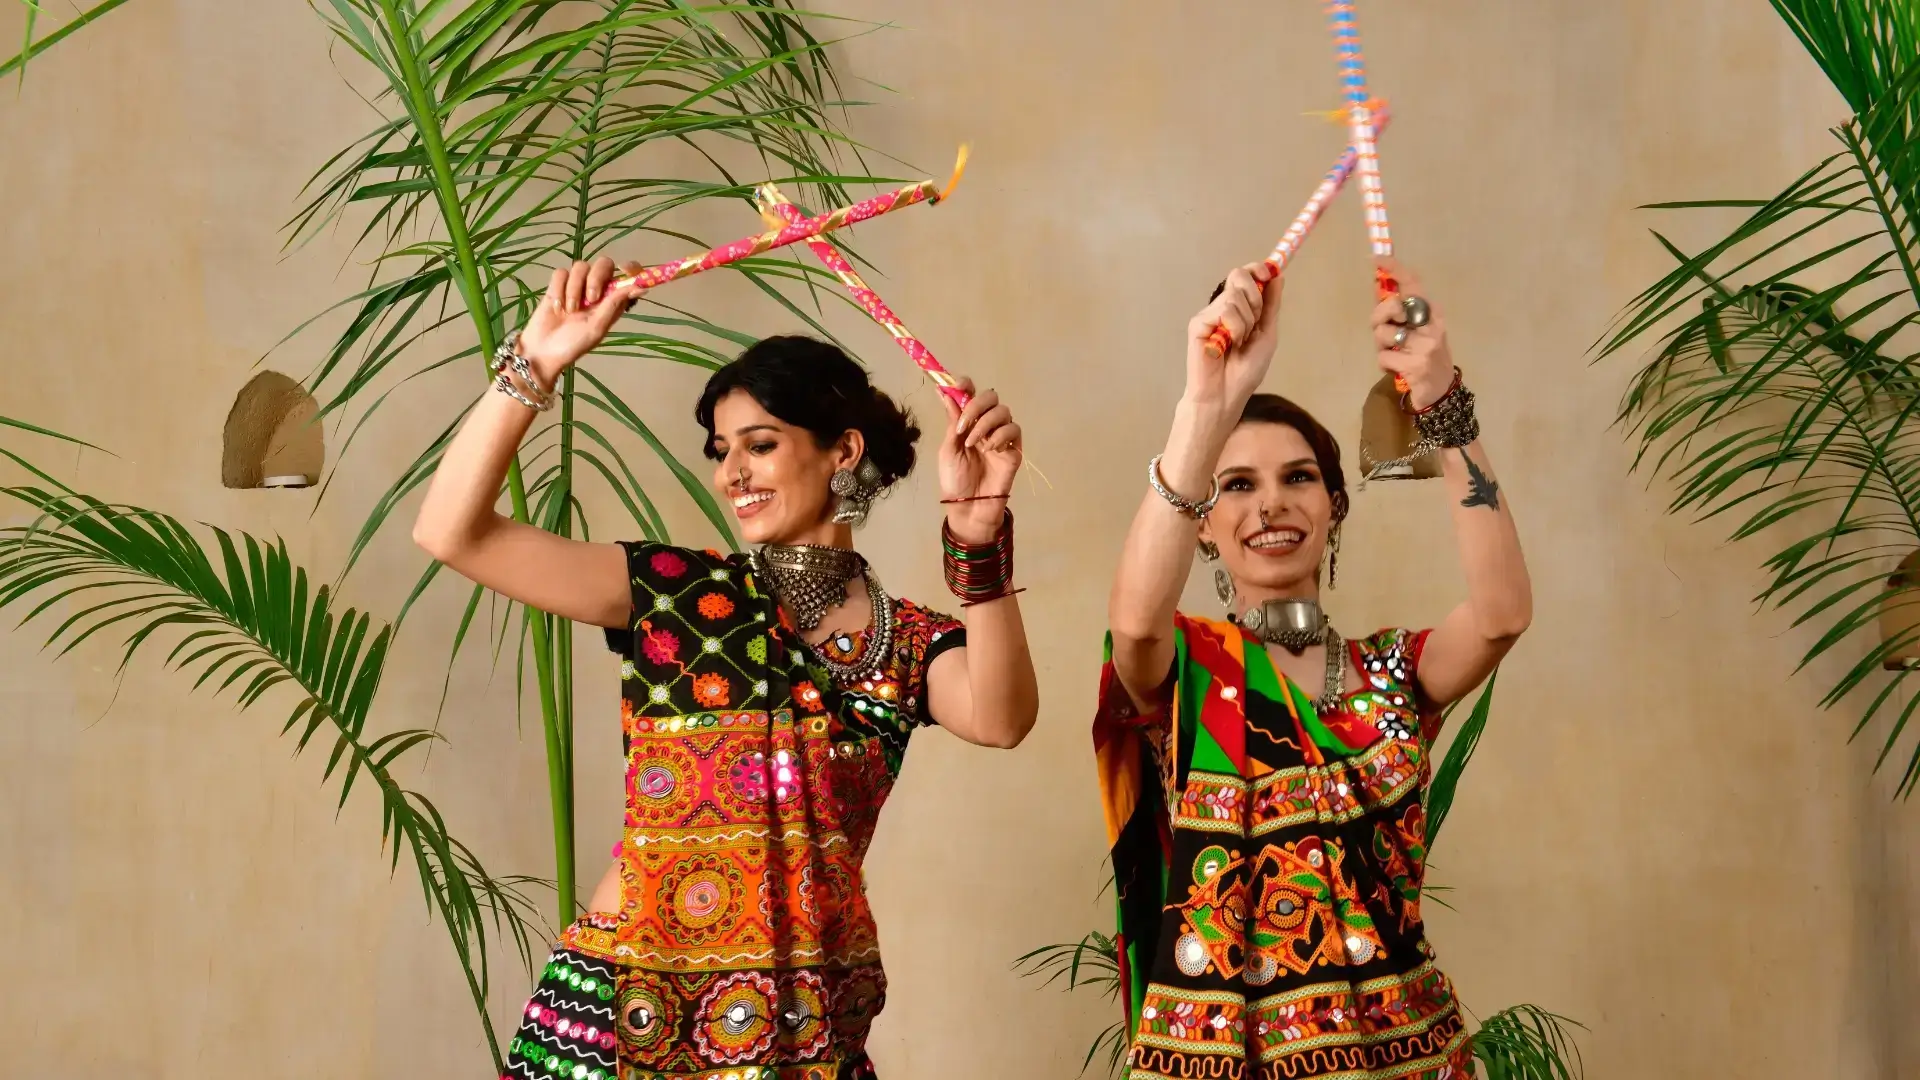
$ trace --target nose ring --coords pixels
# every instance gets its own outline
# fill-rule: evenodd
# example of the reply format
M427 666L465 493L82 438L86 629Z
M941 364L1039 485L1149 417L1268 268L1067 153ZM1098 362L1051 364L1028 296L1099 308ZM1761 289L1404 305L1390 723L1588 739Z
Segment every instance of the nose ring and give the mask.
M1258 518L1263 529L1269 528L1268 509L1264 506L1259 508L1258 513Z
M748 468L744 465L739 468L739 483L744 488L748 482Z

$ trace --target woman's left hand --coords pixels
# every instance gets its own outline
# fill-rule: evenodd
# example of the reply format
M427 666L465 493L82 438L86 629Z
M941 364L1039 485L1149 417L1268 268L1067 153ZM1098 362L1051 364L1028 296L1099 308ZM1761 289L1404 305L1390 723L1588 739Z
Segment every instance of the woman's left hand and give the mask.
M1380 365L1384 370L1399 375L1409 386L1408 402L1414 410L1426 408L1448 392L1453 382L1454 368L1441 309L1423 290L1416 276L1396 260L1390 258L1381 261L1381 267L1399 283L1400 292L1383 299L1372 314L1372 327ZM1427 301L1430 313L1428 323L1416 328L1405 326L1406 315L1402 296L1417 296ZM1398 346L1393 341L1404 329L1406 336Z
M964 412L942 393L941 400L948 415L948 426L939 452L939 475L942 500L974 499L947 503L947 523L957 539L967 543L989 543L1000 530L1014 478L1023 461L1022 431L1009 410L991 389L975 394L972 379L961 378L958 383L972 397Z

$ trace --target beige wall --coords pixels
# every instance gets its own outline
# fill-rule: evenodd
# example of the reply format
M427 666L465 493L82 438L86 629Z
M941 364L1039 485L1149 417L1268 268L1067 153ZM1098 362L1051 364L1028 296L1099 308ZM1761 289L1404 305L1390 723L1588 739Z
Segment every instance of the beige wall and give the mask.
M1400 246L1447 309L1536 572L1537 624L1502 673L1497 712L1432 870L1458 911L1433 910L1433 939L1475 1010L1534 1001L1584 1022L1591 1075L1889 1078L1920 1073L1917 815L1868 776L1872 748L1846 746L1847 718L1815 707L1831 665L1788 679L1809 635L1751 607L1759 550L1663 514L1666 488L1626 477L1627 452L1607 427L1627 366L1587 367L1582 353L1620 302L1662 268L1636 205L1662 198L1767 193L1822 155L1839 102L1761 0L1422 4L1383 0L1366 15L1377 84L1396 104L1383 155ZM932 732L919 742L869 863L894 989L874 1050L888 1080L1070 1077L1107 1006L1034 988L1008 971L1018 952L1110 924L1087 730L1105 590L1121 534L1179 387L1181 327L1227 264L1258 256L1339 148L1339 131L1299 114L1333 105L1331 63L1311 4L836 0L834 11L902 24L841 47L842 71L898 90L856 120L862 138L934 172L968 139L976 162L957 200L863 232L892 302L944 357L1014 403L1051 486L1020 495L1020 567L1047 701L1041 728L1018 753L983 752ZM57 663L25 632L0 634L0 1008L0 1075L163 1078L480 1076L485 1062L454 965L407 872L388 877L371 804L358 797L337 817L314 760L291 761L270 709L240 714L142 660L116 686L110 649L90 646ZM423 387L371 428L317 514L313 495L221 489L218 431L255 358L358 278L331 240L283 259L276 231L308 173L370 121L335 73L354 64L299 3L139 0L48 56L0 104L0 301L8 336L0 410L97 440L121 455L41 453L86 490L288 539L300 561L331 578L379 486L468 389L457 381ZM549 873L541 743L531 718L517 728L510 674L463 663L438 750L418 782L496 872ZM1356 210L1343 201L1297 264L1273 387L1318 409L1351 447L1365 386L1368 279ZM1380 485L1360 495L1331 611L1347 628L1434 620L1461 591L1438 486ZM605 851L619 814L613 664L587 650L581 743L583 852ZM934 485L925 475L880 510L863 543L896 591L937 601ZM410 622L375 718L392 727L430 723L458 599L445 589ZM630 400L691 459L693 372L621 372ZM420 563L395 529L347 583L347 599L388 615ZM875 329L841 319L888 385L937 417L937 403ZM681 287L755 331L790 327L731 278ZM512 969L499 974L495 1013L506 1025L528 982ZM272 363L304 375L322 341L292 343ZM675 503L677 536L707 539L698 516Z

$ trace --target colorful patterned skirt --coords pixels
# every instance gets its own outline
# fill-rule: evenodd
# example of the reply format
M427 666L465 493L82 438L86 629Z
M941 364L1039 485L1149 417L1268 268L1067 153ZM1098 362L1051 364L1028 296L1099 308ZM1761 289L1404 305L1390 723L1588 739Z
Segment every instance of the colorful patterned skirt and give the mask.
M600 937L617 925L617 916L589 914L568 929L548 959L510 1048L503 1080L877 1080L864 1051L842 1061L805 1064L762 1064L743 1061L667 1071L636 1063L635 1057L692 1059L694 1053L676 1053L661 1040L700 1043L701 1057L716 1057L714 1040L685 1037L673 995L657 992L658 974L633 970L585 945L580 937ZM715 1035L724 1039L730 1026L775 1025L760 1004L744 995L714 1019ZM755 972L689 976L691 980L712 982L721 993L728 978L752 977Z

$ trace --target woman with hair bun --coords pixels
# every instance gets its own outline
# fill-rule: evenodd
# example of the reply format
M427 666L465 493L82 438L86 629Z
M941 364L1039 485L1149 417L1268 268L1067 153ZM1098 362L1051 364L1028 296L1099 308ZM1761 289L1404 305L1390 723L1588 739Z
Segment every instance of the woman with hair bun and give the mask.
M464 423L435 473L413 535L434 558L475 582L542 611L603 627L622 659L627 809L622 841L585 914L561 934L509 1052L508 1077L589 1080L851 1080L875 1076L863 1046L886 995L875 927L862 884L862 861L914 730L934 723L977 745L1013 748L1037 717L1036 677L1012 581L1012 516L1005 503L1022 457L1021 429L991 390L977 394L964 411L951 404L938 456L947 576L965 620L889 595L852 542L872 500L914 468L919 429L838 347L805 337L768 337L713 374L694 409L714 465L713 486L728 500L750 554L725 555L653 542L581 543L510 519L493 508L510 460L561 374L600 342L639 293L614 281L610 259L556 271L543 304L497 356L495 386Z
M1263 263L1237 268L1188 327L1187 384L1162 453L1148 460L1143 494L1110 595L1108 653L1094 729L1118 895L1120 948L1131 1080L1181 1078L1394 1080L1472 1078L1471 1042L1451 983L1437 965L1420 913L1427 841L1425 798L1442 710L1483 682L1531 623L1531 585L1510 507L1480 438L1473 396L1453 362L1444 320L1403 266L1384 265L1404 290L1376 306L1371 325L1379 365L1407 382L1401 403L1421 436L1420 451L1439 455L1467 595L1432 630L1384 629L1355 640L1342 637L1322 607L1322 588L1332 588L1350 499L1337 441L1312 415L1282 396L1257 392L1273 359L1283 282ZM1196 555L1213 564L1223 619L1178 611L1178 601ZM1225 325L1237 344L1222 359L1205 348L1214 326Z

